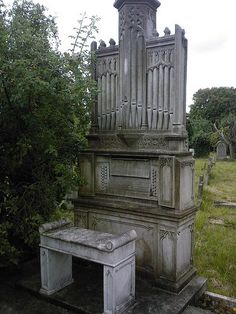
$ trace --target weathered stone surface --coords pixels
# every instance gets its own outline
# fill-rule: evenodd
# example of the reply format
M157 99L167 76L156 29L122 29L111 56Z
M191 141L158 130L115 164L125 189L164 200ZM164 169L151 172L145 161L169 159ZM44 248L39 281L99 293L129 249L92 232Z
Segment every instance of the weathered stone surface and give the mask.
M50 231L55 231L55 229L58 229L64 227L68 227L71 223L71 221L67 219L63 219L61 220L48 223L46 223L40 226L39 228L39 232L40 234Z
M40 230L48 230L40 234L40 250L41 272L41 287L40 291L42 294L51 295L69 285L73 282L72 275L72 256L99 263L103 265L104 301L104 314L115 314L122 313L129 305L133 303L135 295L135 246L136 232L132 230L120 235L116 235L75 227L63 228L61 229L57 227L63 224L60 222L51 224L51 228L48 224L42 226Z
M186 81L187 59L187 41L184 30L176 24L174 35L166 28L163 36L159 37L156 28L156 11L160 4L157 0L117 0L114 5L118 10L119 18L119 42L117 46L112 40L110 47L106 47L103 42L97 50L95 42L91 45L96 57L93 76L97 81L99 91L97 100L94 105L92 127L88 139L88 148L80 152L81 173L85 180L85 185L79 192L79 196L75 203L75 222L80 227L104 232L121 234L132 228L138 233L137 246L137 267L151 275L159 286L178 293L191 279L195 274L192 257L195 209L194 200L194 161L188 147L186 125Z
M48 238L52 238L52 239L64 241L68 243L72 243L80 245L87 247L95 248L95 249L107 252L112 252L116 249L136 239L136 232L133 230L127 232L120 235L115 235L107 233L100 232L92 230L84 229L76 227L70 227L65 229L51 230L44 235Z
M175 133L186 137L185 122L185 98L187 41L184 36L184 31L176 24L175 35L171 35L167 27L163 37L158 37L156 29L156 10L159 5L158 1L153 0L137 1L121 0L115 2L114 6L119 10L119 46L113 45L106 48L104 44L95 50L97 58L95 76L97 80L99 92L98 99L94 109L93 120L93 133L103 133L109 130L117 132L124 130L138 131L143 130L164 132L170 135ZM184 141L182 137L179 144Z
M195 272L192 262L193 246L193 227L195 212L194 208L188 211L188 215L185 211L175 211L157 210L156 206L148 206L144 204L128 202L119 200L108 199L108 197L98 198L97 195L94 199L84 198L78 199L79 210L75 210L76 223L79 227L102 231L113 232L119 234L124 232L132 228L136 230L138 237L136 243L136 260L138 269L146 272L152 275L160 286L176 291L181 289L186 282ZM77 201L74 206L77 208Z
M72 310L72 312L84 314L101 314L103 310L103 304L102 300L103 292L103 270L100 264L91 263L86 263L76 259L73 262L73 269L74 283L51 296L45 296L45 299L64 308ZM186 306L192 302L196 295L200 293L205 286L206 280L199 278L194 279L177 295L158 290L152 282L137 275L136 286L136 296L134 305L123 313L128 314L178 314L182 313ZM20 282L20 286L37 295L40 287L40 279L38 275L34 275L38 272L34 271L33 276Z
M217 143L216 154L216 158L220 160L223 159L227 158L227 145L224 143L226 142L220 141Z
M190 306L182 313L185 314L213 314L213 312L196 307Z

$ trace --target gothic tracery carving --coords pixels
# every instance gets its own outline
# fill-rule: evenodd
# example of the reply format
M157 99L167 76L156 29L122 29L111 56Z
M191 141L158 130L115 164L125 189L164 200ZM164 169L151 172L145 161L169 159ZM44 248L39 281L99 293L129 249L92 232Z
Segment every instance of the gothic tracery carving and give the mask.
M168 237L174 240L175 240L180 236L180 232L179 232L168 230L161 229L159 234L160 236L160 240L162 240L162 241L166 238Z
M147 58L147 67L153 69L154 67L159 68L160 65L166 66L169 67L169 68L174 66L174 47L170 47L166 48L158 48L148 49Z
M138 148L143 149L167 149L168 147L168 145L166 141L163 137L157 137L147 136L143 136L139 141L137 145Z
M97 60L97 73L96 71L97 77L101 77L103 75L107 75L105 74L110 73L117 74L118 64L119 60L118 55L114 55L116 56L100 57Z
M173 159L171 158L160 158L160 167L162 168L166 166L168 167L172 167L172 163Z

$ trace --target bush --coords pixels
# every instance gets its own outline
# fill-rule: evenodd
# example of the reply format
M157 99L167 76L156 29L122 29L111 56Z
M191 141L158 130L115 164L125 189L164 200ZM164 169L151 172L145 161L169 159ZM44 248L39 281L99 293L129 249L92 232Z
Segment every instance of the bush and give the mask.
M57 50L58 44L57 29L54 18L46 14L46 10L43 6L26 1L15 1L9 12L0 0L0 100L0 127L1 131L0 144L0 161L1 165L0 180L0 265L18 262L23 253L27 251L31 252L38 248L38 226L50 218L67 191L74 188L80 184L80 178L77 163L77 155L79 148L86 143L85 136L89 126L90 118L89 111L95 94L95 83L90 79L88 59L90 54L86 51L85 38L90 38L95 26L96 17L89 19L87 24L84 24L85 18L80 21L81 26L80 31L76 33L74 46L71 52L63 55ZM76 47L80 49L76 55Z

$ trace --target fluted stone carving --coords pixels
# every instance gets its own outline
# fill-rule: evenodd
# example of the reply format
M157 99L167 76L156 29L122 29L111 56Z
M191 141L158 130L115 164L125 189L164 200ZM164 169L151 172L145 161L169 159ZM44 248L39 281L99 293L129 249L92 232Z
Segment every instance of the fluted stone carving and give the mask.
M83 213L86 218L87 227L95 230L120 233L130 229L135 229L138 235L137 246L137 266L140 270L151 273L160 287L177 292L186 285L195 273L192 263L193 234L190 229L194 222L195 213L194 198L194 165L192 154L188 152L185 124L186 73L187 63L187 41L183 30L177 24L173 35L167 27L160 38L156 28L156 11L160 4L157 0L117 0L114 5L119 11L119 41L118 45L111 39L108 45L101 41L98 50L96 44L92 43L92 50L96 55L93 77L98 81L98 96L94 106L92 127L88 139L89 147L80 153L81 173L84 177L85 184L81 190L75 212L79 226L81 222L80 214Z
M184 36L184 31L176 24L175 34L171 35L170 31L166 26L163 37L157 37L156 24L156 10L161 4L157 1L120 1L115 2L114 6L119 10L119 45L116 46L114 40L110 40L109 48L102 40L96 54L97 58L96 77L98 84L97 118L98 132L113 130L118 132L122 130L140 130L173 133L182 134L185 130L185 106L186 60L187 42Z

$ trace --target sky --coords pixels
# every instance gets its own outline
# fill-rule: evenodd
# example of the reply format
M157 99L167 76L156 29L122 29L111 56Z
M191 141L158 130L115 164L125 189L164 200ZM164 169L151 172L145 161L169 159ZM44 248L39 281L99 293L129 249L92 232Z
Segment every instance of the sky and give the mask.
M192 103L192 96L199 88L224 87L236 87L236 42L235 38L236 24L236 0L160 0L161 5L157 10L157 30L161 37L166 26L174 33L175 24L180 25L185 31L185 35L188 40L187 104L187 109ZM69 49L71 40L69 36L74 34L73 27L78 26L77 21L82 13L86 12L88 16L95 15L99 16L101 20L98 24L99 32L95 39L98 41L102 38L107 44L112 37L118 43L118 11L113 6L114 0L34 0L34 2L39 2L48 8L50 14L57 17L56 19L59 30L59 34L62 44L61 49L65 50ZM12 3L12 0L5 0L4 3Z

